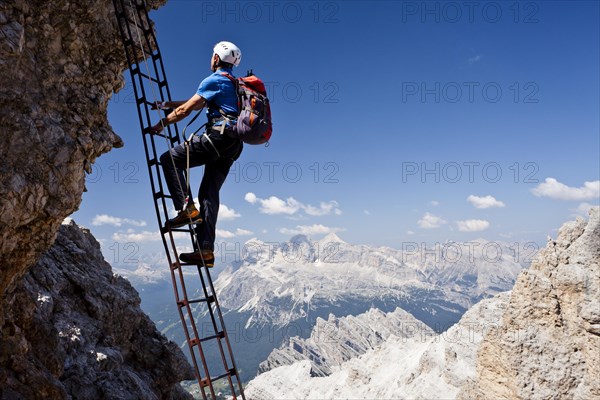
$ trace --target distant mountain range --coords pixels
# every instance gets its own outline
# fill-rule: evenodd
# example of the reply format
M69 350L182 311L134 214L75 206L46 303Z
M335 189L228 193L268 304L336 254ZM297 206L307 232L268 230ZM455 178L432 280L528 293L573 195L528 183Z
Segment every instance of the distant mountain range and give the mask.
M432 249L416 243L405 244L403 250L348 244L332 233L317 242L303 235L294 236L287 242L275 244L252 239L245 246L248 250L242 259L219 266L212 273L219 301L224 312L227 327L242 379L247 380L255 376L261 364L273 350L288 342L291 337L307 339L318 320L362 314L373 308L389 313L401 308L436 332L443 332L458 321L467 309L480 300L511 289L518 274L525 265L508 245L481 240L464 243L451 242L440 244ZM143 308L167 337L184 346L183 335L173 298L168 269L161 255L155 254L142 259L135 268L116 267L117 272L130 279L140 293Z

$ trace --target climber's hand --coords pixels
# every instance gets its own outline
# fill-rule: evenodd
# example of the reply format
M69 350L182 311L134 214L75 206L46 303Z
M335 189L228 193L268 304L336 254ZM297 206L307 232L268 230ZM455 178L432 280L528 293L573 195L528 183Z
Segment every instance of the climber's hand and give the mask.
M157 134L162 132L164 128L163 124L160 121L159 123L149 128L149 132L152 134Z
M154 110L161 110L165 108L165 103L161 101L157 101L151 104L151 109Z

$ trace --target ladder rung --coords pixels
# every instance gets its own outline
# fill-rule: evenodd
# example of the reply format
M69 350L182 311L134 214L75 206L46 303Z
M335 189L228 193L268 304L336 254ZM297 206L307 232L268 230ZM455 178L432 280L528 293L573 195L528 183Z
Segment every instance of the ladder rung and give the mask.
M143 45L141 46L132 38L127 38L123 41L124 47L131 47L134 52L137 50L138 51L142 54L151 55L152 52L147 49ZM135 71L132 72L136 73Z
M131 39L130 38L131 45L136 48L142 52L142 54L150 55L153 53L152 50L145 47L144 44L138 44L135 40Z
M201 299L187 300L188 299L180 300L176 304L180 307L185 307L191 304L205 303L209 303L212 301L209 301L209 297L212 297L212 295L205 299Z
M160 85L163 83L156 78L152 77L145 73L141 72L139 72L139 76L140 75L145 78Z
M224 338L224 332L218 332L217 334L198 339L196 338L190 340L190 345L192 346L200 344L198 343L209 341L209 340L220 339Z
M225 337L224 333L222 330L221 332L217 332L216 334L202 338L201 337L200 342L205 342L211 340L217 339L221 339Z
M209 296L209 298L208 298L200 299L189 300L188 303L191 304L205 303L210 303L213 301L210 298L213 296Z
M221 375L214 377L210 378L210 382L214 382L224 378L228 376L235 376L235 371L233 368L222 374Z
M190 266L195 267L201 266L201 264L199 263L187 263L181 262L178 264L182 267ZM215 300L211 300L212 303Z
M138 98L136 99L136 103L139 105L145 104L149 104L144 96L140 98Z
M172 144L176 143L178 140L177 136L173 136L171 137L168 135L163 134L165 133L150 133L149 128L147 128L143 130L143 133L152 135L156 136L169 140L171 143Z
M126 19L128 23L129 21L130 26L136 27L137 28L143 31L145 35L150 32L151 32L151 29L149 28L144 28L143 26L139 26L135 21L128 17ZM141 22L141 17L140 20Z
M192 233L192 231L188 228L178 228L170 229L166 226L161 229L161 234L168 234L170 231L171 233L175 232Z
M163 190L158 192L154 193L153 197L155 198L153 199L167 198L169 199L173 197L170 195L164 194ZM152 165L154 164L149 164Z
M160 161L159 161L155 158L151 158L153 159L148 160L148 165L151 166L157 165L161 165Z
M180 232L189 233L192 231L188 228L181 227L179 228L170 229L172 233L173 232Z
M210 295L206 298L189 300L186 299L178 301L177 304L179 307L184 307L190 304L207 303L213 303L214 301L214 295Z

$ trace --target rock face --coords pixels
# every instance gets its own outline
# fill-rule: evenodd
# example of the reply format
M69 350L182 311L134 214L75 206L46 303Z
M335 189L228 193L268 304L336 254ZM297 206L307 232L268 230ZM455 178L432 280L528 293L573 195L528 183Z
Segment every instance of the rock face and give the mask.
M59 0L0 0L0 131L0 294L0 399L70 398L85 399L115 398L128 399L188 398L175 382L193 376L178 347L166 341L140 309L138 295L124 279L115 277L101 256L98 244L89 233L74 226L61 226L61 222L78 208L85 185L85 174L99 155L124 144L112 130L106 118L107 103L112 93L123 87L122 73L126 64L111 0L89 1ZM147 0L149 7L157 8L165 0Z
M282 347L273 351L265 362L260 364L259 374L283 365L289 365L302 360L311 360L311 376L326 376L332 374L332 367L363 354L381 344L392 335L402 338L408 338L417 335L433 335L433 330L404 310L398 308L393 312L385 313L377 309L372 309L360 315L338 318L331 314L327 320L318 318L309 338L305 339L293 337Z
M0 0L0 107L0 128L2 137L0 147L0 299L52 243L62 220L78 208L85 183L85 171L90 172L91 165L98 156L114 147L122 147L122 141L112 130L106 118L107 103L111 94L123 86L122 72L125 67L125 55L119 39L112 1L36 0ZM165 1L151 0L149 4L154 8Z
M515 284L508 308L504 315L497 335L485 338L478 355L478 378L474 384L466 386L460 397L466 399L480 398L511 399L523 398L534 399L559 398L583 399L600 398L600 284L600 212L598 208L590 210L590 217L588 223L582 219L563 225L556 240L550 240L530 269L522 273Z
M58 399L185 399L192 398L177 384L183 379L194 379L193 372L180 349L157 331L155 325L141 310L139 296L126 279L113 275L110 265L104 261L99 244L88 231L72 223L61 226L56 242L16 285L6 309L13 319L5 321L0 337L0 399L24 398L29 399L47 398Z
M502 293L491 299L481 301L465 313L459 322L441 335L434 334L429 328L418 329L407 337L392 335L379 346L331 368L331 375L324 377L313 377L313 367L309 360L298 361L293 364L279 367L260 375L249 383L245 391L247 398L258 400L293 399L338 399L342 398L361 399L396 399L400 398L421 399L450 399L455 398L461 387L476 377L475 362L478 348L485 334L494 328L508 304L509 293Z

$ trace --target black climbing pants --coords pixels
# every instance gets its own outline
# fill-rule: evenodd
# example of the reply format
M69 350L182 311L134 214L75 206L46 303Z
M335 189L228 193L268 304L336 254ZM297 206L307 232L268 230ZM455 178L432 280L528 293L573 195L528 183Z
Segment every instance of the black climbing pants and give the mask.
M196 233L200 249L214 250L216 224L220 202L219 192L225 180L234 161L238 159L243 149L243 143L238 139L232 138L226 135L221 135L219 131L208 128L205 135L195 135L190 143L189 168L205 165L204 175L199 189L198 198L203 223L196 225ZM181 144L162 154L160 159L166 182L176 210L182 210L185 206L186 195L192 202L191 190L186 193L187 185L185 173L187 162L185 145Z

